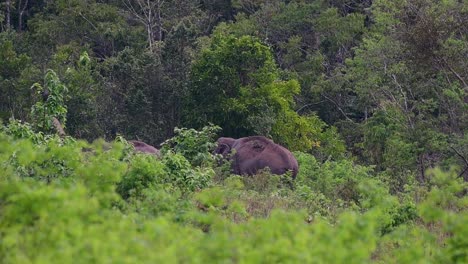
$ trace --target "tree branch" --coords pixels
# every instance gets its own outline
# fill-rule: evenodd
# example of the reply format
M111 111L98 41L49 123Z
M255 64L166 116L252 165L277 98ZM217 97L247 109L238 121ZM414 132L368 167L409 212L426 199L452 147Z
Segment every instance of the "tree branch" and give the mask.
M464 79L451 67L445 58L442 58L442 60L443 60L445 64L449 69L457 78L459 80L462 82L465 88L468 87L468 86Z
M463 160L465 164L465 167L464 170L457 176L460 177L468 170L468 159L462 155L459 151L452 146L449 146L455 153L456 154Z
M298 113L304 109L310 106L320 104L324 102L324 100L322 100L322 101L314 103L307 104L303 106L297 110L296 109L296 113Z
M80 12L75 12L80 16L93 27L93 29L97 31L98 30L96 26L89 20Z
M468 165L468 161L467 158L466 158L456 149L452 146L448 146L465 162L466 165Z
M343 115L348 121L353 122L353 120L347 116L347 115L342 109L335 101L328 97L324 94L322 94L322 96L334 104Z

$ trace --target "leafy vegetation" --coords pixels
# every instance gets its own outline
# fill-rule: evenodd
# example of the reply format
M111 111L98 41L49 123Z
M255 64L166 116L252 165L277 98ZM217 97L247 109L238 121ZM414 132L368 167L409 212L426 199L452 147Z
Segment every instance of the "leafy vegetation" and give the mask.
M132 0L111 1L91 0L22 1L10 0L0 3L0 221L0 263L300 263L468 263L468 93L468 6L466 1L404 0L341 0L287 1L241 0L230 1ZM266 169L251 177L230 174L229 163L220 164L220 157L212 154L218 136L240 137L261 134L291 149L300 164L296 180L287 175L273 175ZM161 148L161 157L134 152L127 140L138 139Z
M103 151L101 141L91 145L82 141L70 141L64 144L55 137L37 145L29 139L15 139L1 132L0 141L1 170L0 189L2 216L0 220L1 238L0 256L3 263L58 261L167 262L219 261L236 262L332 262L342 263L370 261L408 263L419 261L459 263L466 261L466 225L468 198L460 194L468 187L453 171L430 171L430 184L395 196L390 194L385 184L372 176L372 169L353 165L348 161L319 163L312 155L297 152L302 171L292 185L287 183L287 176L270 175L267 171L253 177L230 176L216 181L212 167L195 167L181 154L167 152L161 161L151 155L126 153L124 144L115 141L110 150ZM84 152L82 148L92 148L92 152ZM329 254L332 247L336 254ZM207 135L191 139L199 140ZM157 247L158 251L148 249Z

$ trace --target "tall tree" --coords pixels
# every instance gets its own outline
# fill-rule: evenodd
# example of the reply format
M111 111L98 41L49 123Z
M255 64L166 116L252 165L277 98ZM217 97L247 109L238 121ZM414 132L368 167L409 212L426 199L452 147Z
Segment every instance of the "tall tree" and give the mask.
M6 28L8 31L11 27L11 17L12 1L10 0L6 0L5 7L6 5Z
M325 142L335 139L333 135L329 138L321 137L325 126L321 120L314 116L299 116L293 109L295 103L294 98L300 91L299 83L295 80L281 80L277 66L269 47L261 43L258 39L248 36L238 37L220 34L214 36L209 47L203 51L200 57L193 65L191 75L191 84L184 113L185 121L184 125L202 127L209 122L222 126L224 136L239 137L253 135L261 135L270 136L279 142L297 150L310 151L314 146L318 146L321 139Z
M23 23L25 11L26 11L28 6L29 0L18 0L18 7L17 5L18 13L18 31L22 31L23 27Z
M135 18L145 27L147 34L147 40L150 51L153 51L155 48L155 42L163 40L163 26L162 9L165 3L165 0L123 0L124 3L128 11Z
M449 1L443 4L437 1L427 0L396 1L391 6L388 1L374 1L373 8L374 24L361 45L356 50L356 56L341 70L342 74L333 83L341 85L344 91L351 91L355 98L355 110L364 114L364 152L367 160L378 165L381 170L391 171L393 175L407 175L407 170L417 171L417 179L421 182L428 181L425 173L426 169L458 156L449 146L449 138L462 138L468 128L466 120L467 91L466 80L466 61L463 54L468 54L467 35L462 33L466 28L463 22L468 15L461 2ZM400 177L400 183L408 181ZM450 19L446 19L446 14L450 14Z

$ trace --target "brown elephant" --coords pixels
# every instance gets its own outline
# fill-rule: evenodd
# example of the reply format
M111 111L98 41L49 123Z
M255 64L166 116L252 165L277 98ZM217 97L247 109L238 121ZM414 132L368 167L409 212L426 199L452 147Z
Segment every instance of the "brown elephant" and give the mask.
M129 140L128 142L132 144L137 152L144 153L152 154L158 157L160 157L160 151L156 148L152 146L141 141L135 140Z
M222 137L217 140L218 145L214 152L216 154L220 154L224 157L232 160L232 172L239 175L253 175L263 168L269 167L272 173L280 175L285 173L291 170L293 179L296 178L298 171L298 163L295 157L289 150L267 138L262 136L251 136L237 139ZM232 150L235 150L233 154Z

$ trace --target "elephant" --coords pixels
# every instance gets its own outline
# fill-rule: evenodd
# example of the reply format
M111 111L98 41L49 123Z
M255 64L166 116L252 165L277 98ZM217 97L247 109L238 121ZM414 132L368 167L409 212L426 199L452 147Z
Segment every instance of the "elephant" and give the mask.
M132 144L137 152L144 153L152 154L158 157L160 157L160 151L156 148L152 146L141 141L135 140L129 140L128 142Z
M231 169L234 174L243 175L253 175L263 168L269 167L271 172L278 175L291 171L293 179L295 179L297 175L299 167L296 159L290 151L284 147L263 136L251 136L237 139L226 137L220 137L217 141L218 146L213 153L222 155L224 158L232 160L232 165ZM233 154L232 150L236 150Z

